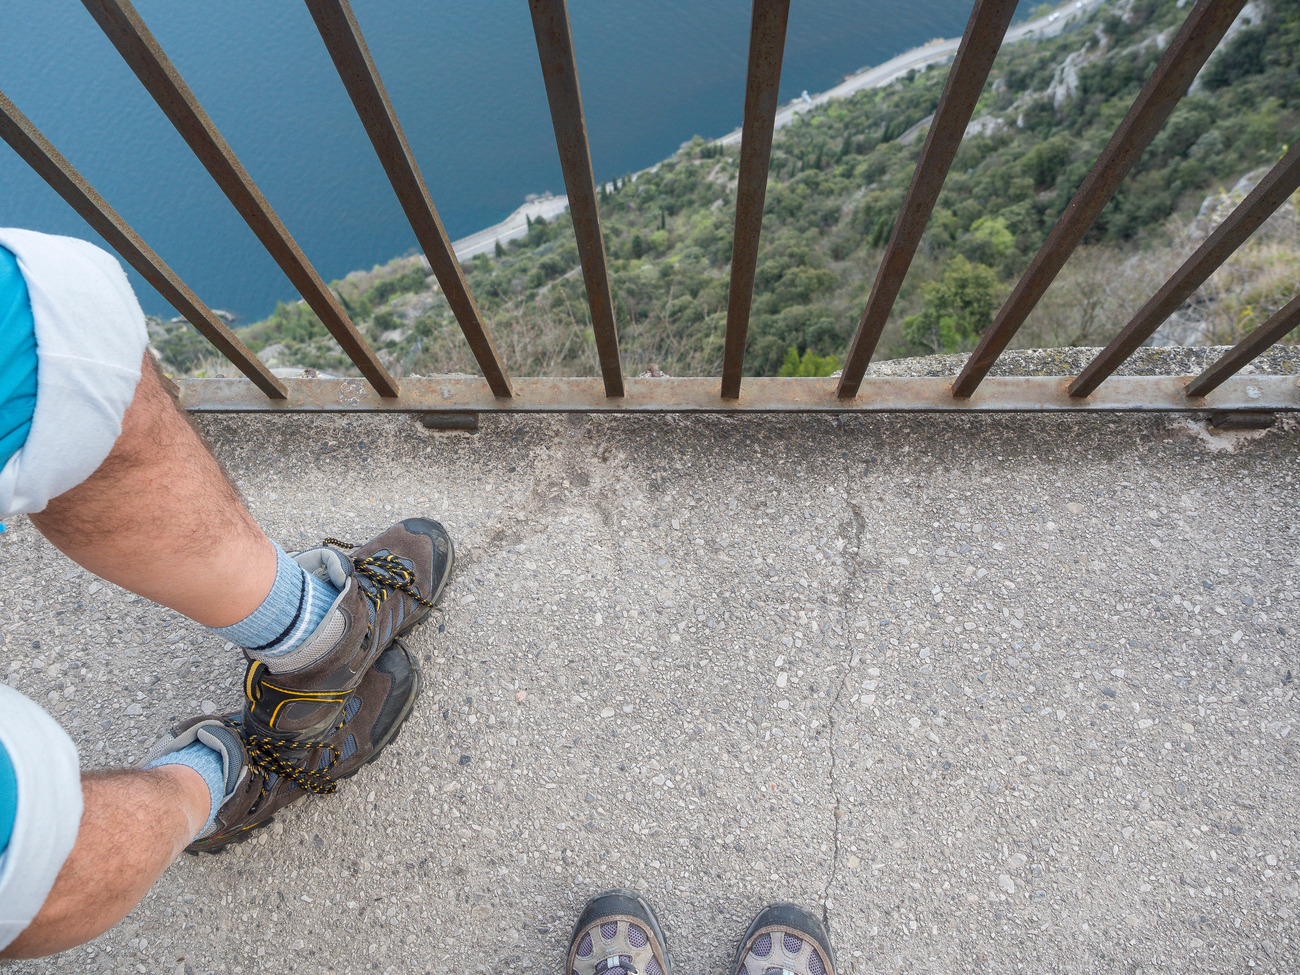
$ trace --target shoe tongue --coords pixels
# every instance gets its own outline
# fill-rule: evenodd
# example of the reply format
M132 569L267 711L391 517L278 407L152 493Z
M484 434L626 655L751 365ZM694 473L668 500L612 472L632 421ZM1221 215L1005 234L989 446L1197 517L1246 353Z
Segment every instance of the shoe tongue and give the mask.
M199 729L196 739L221 754L223 765L224 790L226 798L233 793L243 771L243 750L238 734L230 728L218 724Z
M335 588L342 590L353 569L351 561L331 548L317 548L297 554L293 558L305 571L330 582Z

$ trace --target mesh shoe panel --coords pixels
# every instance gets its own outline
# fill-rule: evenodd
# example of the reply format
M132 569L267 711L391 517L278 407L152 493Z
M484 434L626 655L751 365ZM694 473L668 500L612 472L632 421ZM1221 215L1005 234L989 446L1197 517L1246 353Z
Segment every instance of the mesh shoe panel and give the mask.
M602 939L609 941L615 938L618 926L617 922L606 922L600 926L600 931Z
M586 933L579 945L577 953L579 957L585 958L591 956L593 949L593 941L590 933Z
M646 975L664 975L656 959L652 958L646 965Z
M760 958L765 958L770 954L772 946L771 934L762 934L755 942L751 950L754 955Z
M801 939L796 936L787 933L783 937L783 946L786 953L790 955L797 955L802 948L803 944Z
M632 947L639 948L644 947L647 942L647 935L642 929L635 925L629 924L627 937L629 943Z
M809 959L809 970L812 975L825 975L825 970L819 954L814 950Z
M362 705L361 700L355 695L347 701L344 711L344 718L345 722L351 720L360 709Z
M303 645L301 657L295 655L295 660L301 661L296 670L306 669L317 663L334 649L344 634L346 625L342 611L333 611L324 625L317 631L314 639Z

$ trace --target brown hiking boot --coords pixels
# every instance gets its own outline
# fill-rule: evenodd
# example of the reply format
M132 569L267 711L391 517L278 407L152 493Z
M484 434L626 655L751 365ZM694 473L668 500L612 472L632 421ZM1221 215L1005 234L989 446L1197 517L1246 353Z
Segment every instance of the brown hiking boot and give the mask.
M347 701L336 727L320 741L311 741L291 749L282 740L250 735L239 716L195 718L178 726L140 761L140 768L197 740L222 753L227 789L214 822L187 847L188 852L218 852L229 844L243 842L257 829L269 824L278 810L308 793L327 794L335 791L337 781L355 774L363 765L373 761L395 737L409 714L421 687L418 664L403 642L397 639L382 654Z
M326 737L338 723L346 702L380 654L397 638L422 621L440 598L454 564L454 545L439 522L421 518L408 518L359 548L328 538L325 546L293 556L308 571L330 580L341 592L319 626L296 652L313 662L288 673L272 673L264 662L251 661L245 677L246 702L242 719L245 737L281 741L293 749ZM354 549L349 555L337 549Z

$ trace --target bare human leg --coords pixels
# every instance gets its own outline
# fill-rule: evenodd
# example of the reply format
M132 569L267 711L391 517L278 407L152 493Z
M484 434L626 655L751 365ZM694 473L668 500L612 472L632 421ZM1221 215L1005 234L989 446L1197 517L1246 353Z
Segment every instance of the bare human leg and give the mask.
M150 354L145 354L140 380L111 453L90 478L51 501L43 511L29 516L40 532L71 559L97 575L209 626L225 626L246 618L266 597L276 577L277 551L250 516L222 469L168 392ZM205 825L213 802L208 785L197 771L181 764L150 769L84 773L82 779L84 811L75 843L38 915L0 957L35 957L62 951L99 935L122 919Z
M110 454L90 478L51 501L44 511L29 516L40 532L73 561L105 579L211 627L228 626L249 616L268 595L276 575L276 550L247 511L221 467L164 386L152 357L146 352L140 381L123 421L123 429Z
M185 766L169 765L146 771L119 771L83 774L82 781L84 811L75 846L60 871L53 888L35 919L0 955L0 959L33 958L55 953L88 941L112 927L128 913L204 825L210 811L210 793L200 774Z

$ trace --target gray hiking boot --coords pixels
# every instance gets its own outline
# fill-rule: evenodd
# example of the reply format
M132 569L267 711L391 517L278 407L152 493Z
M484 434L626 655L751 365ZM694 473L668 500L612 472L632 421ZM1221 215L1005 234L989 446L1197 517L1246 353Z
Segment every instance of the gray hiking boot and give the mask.
M796 905L787 902L767 906L756 916L739 944L732 967L732 975L836 975L834 956L827 930L817 919Z
M615 888L588 901L572 932L566 968L567 975L671 975L667 944L656 915L647 901L634 891Z

